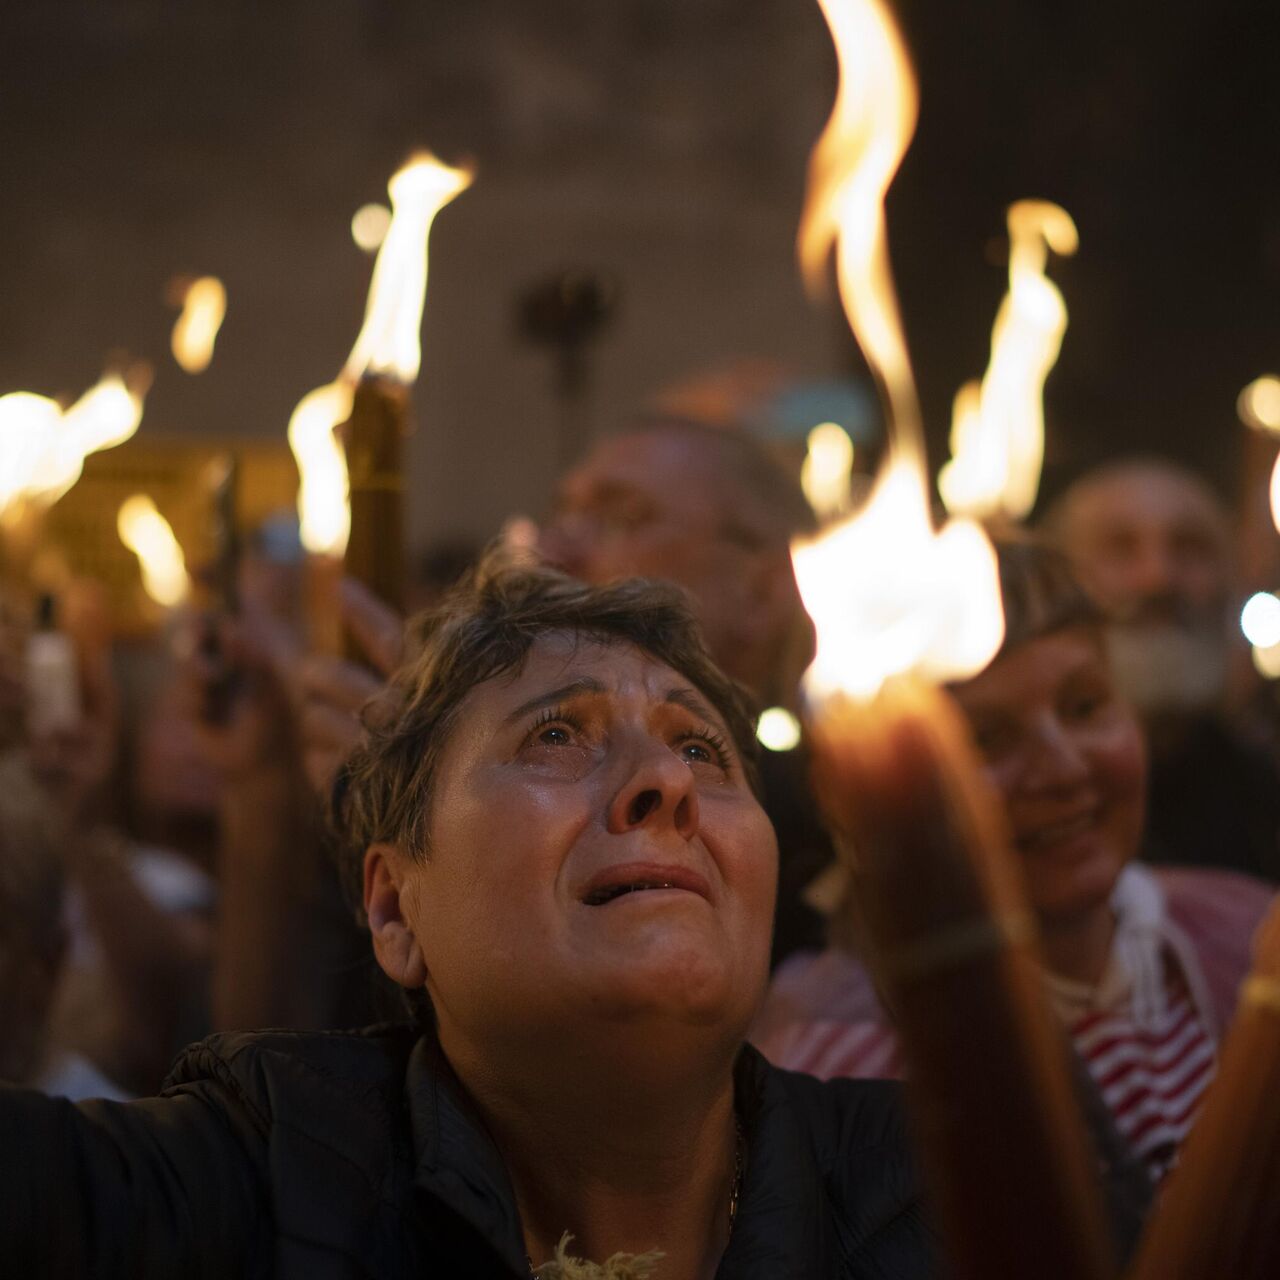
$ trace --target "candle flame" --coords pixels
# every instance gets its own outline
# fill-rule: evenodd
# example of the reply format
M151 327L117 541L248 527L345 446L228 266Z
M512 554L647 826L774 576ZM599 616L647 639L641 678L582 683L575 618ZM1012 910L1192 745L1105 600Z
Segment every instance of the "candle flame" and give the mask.
M1044 275L1050 249L1061 256L1073 255L1079 245L1076 227L1067 212L1051 202L1026 200L1011 205L1006 218L1010 237L1009 290L999 308L993 328L989 364L981 383L971 382L961 388L954 401L951 440L952 457L939 474L939 489L949 512L980 518L1002 514L1017 521L1028 516L1038 493L1044 450L1043 386L1058 356L1067 321L1067 310L1059 289Z
M61 424L62 414L60 406L52 399L29 392L14 392L0 397L0 512L7 513L25 496L46 452L52 445Z
M829 521L843 514L849 505L851 476L855 452L853 443L845 429L836 423L827 422L814 427L807 436L807 452L801 471L801 485L807 499L820 521Z
M834 245L839 293L852 330L887 399L900 438L895 442L923 456L917 398L890 268L884 212L884 197L911 140L917 117L917 91L907 55L892 17L881 0L819 0L836 46L840 83L832 113L811 157L806 198L798 236L798 251L802 273L811 290L823 284L828 256Z
M150 497L144 494L136 494L127 499L120 507L117 519L117 527L120 538L137 556L145 590L152 599L164 607L171 608L181 603L189 594L190 584L182 549L168 522L161 514Z
M365 319L343 373L354 382L367 373L384 374L406 384L416 380L421 361L420 334L428 275L428 238L433 221L440 210L471 184L473 175L469 169L448 167L429 153L419 153L392 177L388 186L393 214L374 265Z
M793 553L797 584L816 631L816 656L805 677L806 693L821 700L839 694L869 700L889 677L910 673L939 682L972 675L991 660L1004 635L995 555L979 524L955 519L935 533L917 474L905 458L892 459L860 513Z
M288 439L298 467L300 480L298 499L300 538L305 549L310 553L341 557L345 551L350 529L350 512L348 474L344 449L335 434L335 428L350 417L353 398L353 385L341 379L309 392L296 406L288 426Z
M854 333L883 392L888 412L888 451L864 508L792 551L797 583L816 630L816 657L804 679L809 697L871 699L890 677L910 674L933 680L957 679L977 672L995 655L1004 633L995 553L979 525L958 519L934 530L918 403L888 259L883 200L915 128L917 94L908 59L894 23L881 0L819 0L836 44L841 77L835 107L810 161L809 186L798 242L802 270L812 285L834 243L841 300Z
M136 387L129 387L118 373L105 375L65 412L53 399L21 391L0 397L0 511L6 511L21 499L38 506L51 506L73 486L82 474L84 460L89 454L121 444L135 433L142 418L144 391Z
M225 287L217 277L205 276L195 280L187 287L183 296L182 311L174 326L171 339L171 349L177 363L189 374L202 373L211 362L217 337L225 315L227 298Z

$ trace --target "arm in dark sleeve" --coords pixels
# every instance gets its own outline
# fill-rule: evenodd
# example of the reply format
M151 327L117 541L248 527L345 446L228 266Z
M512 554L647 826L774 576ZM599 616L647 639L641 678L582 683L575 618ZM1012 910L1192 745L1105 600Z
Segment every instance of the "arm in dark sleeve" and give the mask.
M266 1275L270 1268L269 1217L264 1173L265 1147L263 1121L238 1098L231 1107L220 1084L204 1080L160 1098L125 1104L98 1101L78 1104L0 1085L0 1274L64 1278L229 1277Z

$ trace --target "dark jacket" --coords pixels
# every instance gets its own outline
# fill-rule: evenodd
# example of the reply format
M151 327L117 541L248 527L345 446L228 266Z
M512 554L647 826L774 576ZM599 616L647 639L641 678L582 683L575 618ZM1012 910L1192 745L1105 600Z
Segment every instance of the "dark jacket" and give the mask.
M527 1275L520 1223L504 1166L432 1039L409 1028L383 1026L356 1033L272 1033L215 1036L183 1054L158 1098L131 1104L72 1103L0 1087L0 1274L26 1277L275 1277L320 1280L341 1277L479 1277L506 1280ZM748 1047L737 1065L737 1098L747 1143L747 1162L736 1226L718 1275L723 1278L921 1280L930 1274L929 1243L903 1133L896 1086L879 1082L821 1082L775 1069Z

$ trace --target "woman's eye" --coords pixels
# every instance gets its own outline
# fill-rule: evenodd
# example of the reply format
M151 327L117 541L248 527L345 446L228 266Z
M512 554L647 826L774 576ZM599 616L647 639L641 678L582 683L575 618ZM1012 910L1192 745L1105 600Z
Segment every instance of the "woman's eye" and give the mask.
M569 729L561 725L550 725L540 730L537 736L537 741L545 745L556 746L569 745L572 739Z
M722 741L717 738L695 735L684 739L678 745L677 752L687 765L691 767L709 765L718 770L728 772L730 765L730 757Z
M1066 714L1068 718L1078 721L1087 720L1097 713L1106 703L1107 699L1100 694L1084 694L1072 699L1066 706Z

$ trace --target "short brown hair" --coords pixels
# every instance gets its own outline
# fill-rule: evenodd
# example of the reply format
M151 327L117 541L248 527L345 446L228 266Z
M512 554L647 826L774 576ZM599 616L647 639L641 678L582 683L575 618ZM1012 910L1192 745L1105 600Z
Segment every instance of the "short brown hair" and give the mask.
M508 672L518 672L536 639L552 632L569 632L593 641L632 644L687 677L721 714L736 746L750 785L759 794L753 725L739 687L716 666L706 648L683 591L672 585L632 578L601 587L588 586L546 567L519 563L500 551L490 553L442 602L410 623L409 657L366 714L366 735L335 780L331 814L340 839L341 869L348 888L359 901L362 858L369 845L383 841L397 845L414 857L425 856L435 768L467 694L477 685Z
M1005 633L1000 652L1005 653L1045 634L1074 626L1101 626L1103 614L1080 585L1066 555L1053 543L1039 536L1027 534L1000 534L993 539L997 557L1005 620Z

